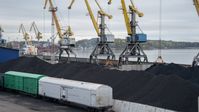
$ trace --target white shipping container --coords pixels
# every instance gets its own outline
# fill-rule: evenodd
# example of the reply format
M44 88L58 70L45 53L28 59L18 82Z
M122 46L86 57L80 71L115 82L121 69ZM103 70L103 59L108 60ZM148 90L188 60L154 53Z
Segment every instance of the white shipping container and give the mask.
M108 86L100 84L89 83L85 82L69 80L56 78L48 77L44 77L40 79L39 84L39 95L40 95L56 99L83 105L86 106L96 108L100 108L111 107L113 104L112 88Z

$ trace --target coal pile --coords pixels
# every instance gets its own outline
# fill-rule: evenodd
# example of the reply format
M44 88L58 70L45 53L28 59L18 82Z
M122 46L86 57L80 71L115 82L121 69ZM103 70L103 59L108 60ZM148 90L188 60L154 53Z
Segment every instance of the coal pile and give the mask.
M158 65L154 64L153 66L146 70L147 72L157 75L175 75L180 77L184 79L184 80L188 80L199 85L199 67L184 67L184 66L172 63L170 64L159 64L161 65L157 64Z
M102 66L93 64L81 63L64 63L52 65L45 62L37 58L19 58L21 59L11 61L0 65L0 72L5 72L9 70L15 70L24 72L39 73L55 77L83 81L98 83L104 84L108 85L112 87L114 92L114 98L117 99L146 104L150 105L164 108L174 110L185 112L197 112L197 98L199 95L199 87L197 83L193 83L193 81L188 79L186 75L179 73L182 71L182 73L186 73L192 72L190 67L190 71L186 68L180 69L181 65L177 70L179 70L176 74L174 69L169 72L166 68L165 71L161 73L161 70L157 71L158 65L152 67L146 71L133 71L125 72L114 70L109 70ZM172 65L171 69L176 66ZM197 71L196 67L194 71Z

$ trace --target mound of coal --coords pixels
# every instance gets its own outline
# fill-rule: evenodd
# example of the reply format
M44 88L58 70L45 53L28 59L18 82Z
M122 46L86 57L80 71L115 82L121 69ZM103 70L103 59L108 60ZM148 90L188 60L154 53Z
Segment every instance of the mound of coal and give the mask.
M109 70L99 65L83 63L64 63L52 65L42 61L42 60L35 58L19 58L21 59L11 61L0 65L0 72L5 72L9 70L15 70L19 71L44 74L50 76L75 80L90 82L99 83L108 85L112 87L114 92L113 94L115 99L117 99L146 104L159 107L185 112L197 112L197 98L199 95L199 86L189 80L185 80L184 75L181 76L177 74L170 73L174 75L160 75L161 71L154 73L147 71L129 71L129 72L113 70ZM179 69L178 67L179 72L183 71ZM169 72L166 69L165 72Z
M38 73L42 73L50 68L48 68L48 67L52 66L48 63L35 57L22 57L20 58L15 60L9 61L5 63L0 64L0 72L2 73L6 72L10 70L17 71L25 72Z
M157 65L159 64L154 64L153 66L146 70L147 72L157 75L176 75L186 80L188 80L194 83L199 84L199 67L184 67L184 66L172 63L170 64L163 64Z

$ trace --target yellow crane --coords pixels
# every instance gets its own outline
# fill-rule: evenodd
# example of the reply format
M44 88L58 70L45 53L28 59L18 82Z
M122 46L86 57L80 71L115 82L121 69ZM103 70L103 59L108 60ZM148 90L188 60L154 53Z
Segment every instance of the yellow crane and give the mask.
M22 54L25 55L37 55L37 49L32 43L31 37L30 37L29 33L27 33L25 28L23 24L21 24L19 28L19 33L22 33L23 35L24 41L25 39L25 44L22 49L23 49Z
M36 38L38 41L43 38L42 33L39 31L37 26L35 22L33 22L30 28L30 31L34 30L34 31Z
M91 54L90 57L90 62L97 61L97 59L99 55L106 56L107 56L107 59L110 60L111 55L113 60L114 58L115 60L115 55L109 46L109 43L113 43L114 41L114 36L111 34L106 34L105 30L106 30L107 27L105 23L105 17L108 17L106 18L111 19L112 17L112 15L110 15L103 11L103 10L97 0L95 0L95 2L97 5L99 9L98 12L97 18L101 19L100 20L100 24L98 24L97 20L96 20L92 10L88 1L89 0L84 0L92 22L96 32L99 37L99 40L95 48ZM108 3L110 5L112 0L109 0ZM94 58L95 56L95 60Z
M194 2L194 4L196 8L196 10L199 16L199 0L193 0Z
M25 28L23 24L21 24L19 28L19 33L22 33L23 35L24 41L25 39L25 44L30 45L32 45L31 38L29 34L27 33Z
M61 56L64 51L66 51L66 52L68 56L68 60L69 62L69 58L71 53L75 55L76 58L76 54L73 52L72 47L76 46L75 45L75 39L70 37L74 35L72 31L70 26L68 26L66 30L62 33L61 25L60 24L57 16L56 13L58 9L58 8L54 6L52 0L45 0L45 3L44 8L45 10L47 5L49 2L50 7L49 5L49 10L52 14L52 17L54 21L58 35L59 39L60 37L59 44L60 46L59 51L60 49L59 56L59 61L61 60ZM69 7L68 8L69 10L74 2L74 0L72 0L72 1Z
M147 56L143 50L141 43L145 43L147 41L146 38L147 37L146 34L142 33L141 34L137 34L136 30L137 26L140 30L140 28L137 23L136 19L136 15L140 16L138 17L142 17L145 15L137 9L132 1L133 0L130 0L129 11L127 9L126 5L125 0L121 0L122 9L124 18L127 31L128 35L127 40L128 43L126 47L120 55L119 60L119 65L124 64L128 64L128 59L131 58L136 58L137 63L146 62L148 62L148 60ZM143 59L143 60L141 59L142 57ZM130 18L129 16L130 13Z
M199 52L194 58L193 62L192 63L193 68L194 67L199 65ZM199 17L199 0L193 0L194 2L195 8L196 6L196 10L197 12Z

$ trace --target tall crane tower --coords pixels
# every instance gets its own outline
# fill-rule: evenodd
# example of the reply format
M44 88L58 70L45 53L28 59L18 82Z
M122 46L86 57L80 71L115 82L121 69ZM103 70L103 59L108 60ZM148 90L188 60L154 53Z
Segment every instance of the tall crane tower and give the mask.
M35 36L38 41L43 38L42 34L39 30L35 22L33 22L30 28L30 31L34 30Z
M60 39L59 42L60 47L59 48L60 52L59 50L59 61L61 61L61 56L65 50L68 56L68 60L66 61L69 61L70 54L74 54L76 58L76 54L73 52L72 47L75 47L75 38L72 38L70 37L74 35L72 31L70 26L68 26L66 30L63 33L61 27L61 26L58 20L58 18L56 14L56 13L58 9L57 7L54 7L52 0L45 0L45 3L44 8L45 10L47 5L49 2L50 7L49 5L49 12L53 13L52 14L52 17L56 27L59 39ZM73 4L74 0L72 0L71 4ZM70 9L71 7L69 6L68 8Z
M194 58L192 65L194 67L195 66L199 66L199 52ZM196 10L197 12L199 17L199 0L193 0L194 2L195 8L196 6Z
M107 27L105 23L105 17L108 17L108 19L112 19L112 15L110 15L103 11L102 7L100 5L97 0L95 0L96 3L99 9L97 18L100 19L100 23L98 24L97 20L95 18L92 10L88 1L89 0L84 0L88 11L94 27L96 32L99 37L98 43L97 44L95 48L91 54L90 57L90 62L94 62L94 61L96 62L98 58L98 56L107 56L107 60L110 60L110 58L115 59L115 55L109 45L109 43L114 43L114 35L110 34L106 34L106 31ZM109 0L108 3L109 4L111 4L111 0Z
M126 47L121 54L119 58L119 65L123 64L127 64L129 60L129 58L135 58L137 59L137 63L146 62L148 62L148 60L147 56L143 50L141 43L145 43L147 41L147 37L145 33L137 34L136 29L138 27L139 27L136 21L136 15L140 16L138 17L142 17L145 15L142 12L138 11L138 10L134 5L132 1L133 0L129 0L131 1L131 4L129 6L129 11L130 17L129 17L125 2L125 0L121 0L122 7L123 13L124 18L128 35L127 40L128 43ZM131 16L131 21L130 19Z

